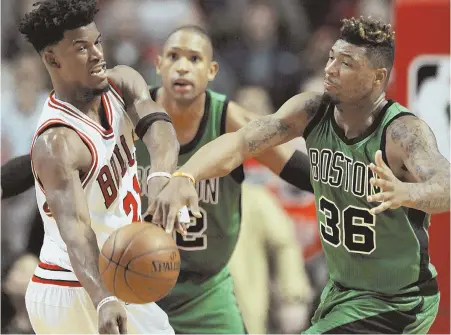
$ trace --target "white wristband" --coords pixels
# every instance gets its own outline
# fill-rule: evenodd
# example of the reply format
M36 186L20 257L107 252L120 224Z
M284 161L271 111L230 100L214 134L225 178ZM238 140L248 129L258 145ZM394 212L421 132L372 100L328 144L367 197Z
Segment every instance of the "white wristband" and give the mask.
M99 304L97 306L97 313L99 313L100 309L104 304L114 301L118 301L118 298L114 296L110 296L108 297L107 297L101 300Z
M169 179L171 178L171 174L166 172L153 172L155 173L151 173L147 178L147 182L149 182L150 179L156 177L165 177Z

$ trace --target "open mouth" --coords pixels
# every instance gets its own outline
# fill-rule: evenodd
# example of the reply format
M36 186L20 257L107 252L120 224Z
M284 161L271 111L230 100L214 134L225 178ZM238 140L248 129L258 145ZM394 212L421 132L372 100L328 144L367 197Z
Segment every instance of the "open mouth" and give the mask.
M97 76L105 74L106 70L106 63L105 63L100 66L95 67L90 73L92 74L90 75L95 75Z
M179 79L175 81L174 80L173 85L174 89L179 92L186 92L192 89L194 86L192 82L184 79Z

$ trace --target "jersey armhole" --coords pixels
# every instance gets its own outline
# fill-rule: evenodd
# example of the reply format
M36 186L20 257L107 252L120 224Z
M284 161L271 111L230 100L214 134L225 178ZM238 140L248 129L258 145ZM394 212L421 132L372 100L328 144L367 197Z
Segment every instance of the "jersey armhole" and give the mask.
M386 151L386 133L388 128L391 124L392 122L401 117L404 116L410 115L411 116L416 116L412 113L408 112L401 112L393 117L392 119L387 122L383 129L381 139L380 149L382 153L382 157L386 165L390 168L390 166L388 162Z
M223 104L223 106L220 121L220 136L226 133L227 113L228 109L229 101L230 100L226 99ZM244 167L242 163L241 165L234 169L230 174L232 178L236 183L241 184L244 180L245 177L244 172Z
M40 180L35 171L32 157L34 145L39 136L47 130L51 128L60 127L65 127L75 131L80 138L90 151L91 155L91 164L88 172L83 175L80 179L83 189L88 184L97 168L98 164L98 155L94 144L88 136L79 131L74 127L63 121L58 119L51 119L42 125L37 131L34 137L31 147L30 151L31 165L33 175L39 186L45 196L45 191L43 186Z
M109 78L108 77L108 81L110 85L111 89L111 91L113 94L119 101L123 106L125 110L125 100L124 100L122 92L116 84Z
M156 102L157 98L157 94L159 87L157 86L154 87L150 86L147 88L149 89L149 93L153 101Z
M329 109L333 108L335 106L332 104L326 103L323 98L314 117L312 119L307 125L305 129L302 137L306 140L311 133L314 129L328 113Z

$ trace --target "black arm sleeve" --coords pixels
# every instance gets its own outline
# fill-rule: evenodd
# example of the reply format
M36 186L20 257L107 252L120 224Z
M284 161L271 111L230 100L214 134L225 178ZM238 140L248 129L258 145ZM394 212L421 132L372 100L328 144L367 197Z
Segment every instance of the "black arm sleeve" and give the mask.
M309 157L304 153L300 151L296 150L284 167L279 176L285 181L302 190L308 191L313 193L313 188L310 179L310 168Z
M8 198L19 194L34 186L34 177L32 172L31 163L31 158L29 154L20 156L13 159L4 164L1 168L1 179L2 195L2 199Z

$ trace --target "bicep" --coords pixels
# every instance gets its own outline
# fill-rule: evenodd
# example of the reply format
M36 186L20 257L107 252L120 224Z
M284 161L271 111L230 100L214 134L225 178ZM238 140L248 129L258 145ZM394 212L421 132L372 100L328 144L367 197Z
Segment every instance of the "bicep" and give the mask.
M45 192L46 201L64 240L68 238L76 238L77 230L90 223L88 206L80 178L80 171L79 166L83 165L83 151L77 150L78 142L72 147L65 138L58 138L58 136L51 138L52 134L44 134L36 141L33 153L33 163L37 174Z
M418 118L413 116L406 116L398 119L390 125L389 136L390 141L400 153L403 163L409 172L417 182L424 182L430 179L439 173L443 172L444 169L449 171L449 163L438 150L436 139L431 129L425 122Z
M271 169L274 173L279 174L288 160L293 155L294 149L290 144L284 144L270 149L255 157L259 162ZM226 132L234 132L246 126L250 122L259 118L256 114L250 112L231 101L228 106L226 128Z

